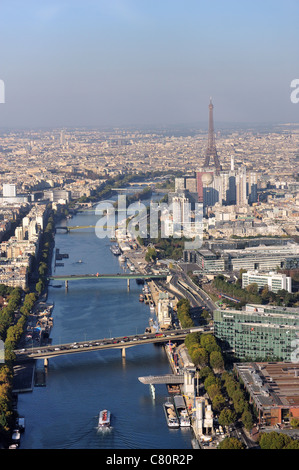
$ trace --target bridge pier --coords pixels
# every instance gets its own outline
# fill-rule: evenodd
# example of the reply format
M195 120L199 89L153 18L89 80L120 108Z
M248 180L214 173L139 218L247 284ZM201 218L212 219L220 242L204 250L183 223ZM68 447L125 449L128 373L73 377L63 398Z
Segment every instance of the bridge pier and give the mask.
M44 367L47 368L49 364L49 360L50 359L46 358L44 360Z
M126 357L126 348L122 348L122 358L125 359Z
M130 280L128 277L127 282L127 290L130 291Z
M68 292L68 280L65 280L65 291Z

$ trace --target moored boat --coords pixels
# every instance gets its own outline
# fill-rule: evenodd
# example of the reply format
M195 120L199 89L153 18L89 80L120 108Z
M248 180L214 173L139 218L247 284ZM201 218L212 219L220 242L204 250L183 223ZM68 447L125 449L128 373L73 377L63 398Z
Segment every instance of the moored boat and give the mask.
M109 427L110 425L110 420L111 416L110 411L106 410L101 410L99 415L99 419L98 423L99 427Z
M116 256L120 256L121 255L121 251L118 245L112 245L110 248L111 252Z
M172 402L171 402L169 398L163 405L165 415L168 427L173 428L179 428L180 424L176 413L175 408Z
M155 313L155 308L153 303L150 303L150 311L151 313Z
M191 426L191 422L187 411L184 398L180 395L176 395L174 398L174 403L175 407L179 420L180 426L183 427L189 427Z
M16 429L13 431L12 438L13 443L19 443L20 439L20 433L18 429Z

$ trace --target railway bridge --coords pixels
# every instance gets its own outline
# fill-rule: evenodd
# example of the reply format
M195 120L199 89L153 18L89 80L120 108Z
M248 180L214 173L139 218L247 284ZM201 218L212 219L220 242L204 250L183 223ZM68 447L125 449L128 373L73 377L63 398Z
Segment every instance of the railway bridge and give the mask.
M68 289L68 285L69 281L88 280L92 280L115 279L127 279L127 284L128 290L130 287L130 280L135 280L140 279L144 280L159 279L167 279L167 273L154 274L128 273L104 274L97 273L93 274L63 275L54 275L48 276L47 280L60 281L64 281L66 290Z

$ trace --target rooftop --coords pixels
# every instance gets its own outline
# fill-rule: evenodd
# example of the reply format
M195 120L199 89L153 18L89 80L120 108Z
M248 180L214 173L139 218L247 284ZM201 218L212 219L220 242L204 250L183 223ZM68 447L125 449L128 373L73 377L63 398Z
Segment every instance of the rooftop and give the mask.
M299 363L283 362L267 362L257 363L254 362L250 363L241 363L235 364L235 368L243 381L245 386L259 408L279 407L288 408L299 407Z

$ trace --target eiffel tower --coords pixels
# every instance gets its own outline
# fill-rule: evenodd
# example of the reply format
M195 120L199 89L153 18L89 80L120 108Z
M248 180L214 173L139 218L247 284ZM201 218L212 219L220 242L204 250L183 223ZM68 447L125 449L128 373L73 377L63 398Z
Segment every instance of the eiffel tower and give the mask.
M209 167L211 158L213 158L214 162L214 164L217 174L221 170L222 170L217 152L215 141L214 127L213 116L213 109L214 107L212 103L212 99L210 97L209 112L209 124L208 139L208 143L204 165L205 169Z

